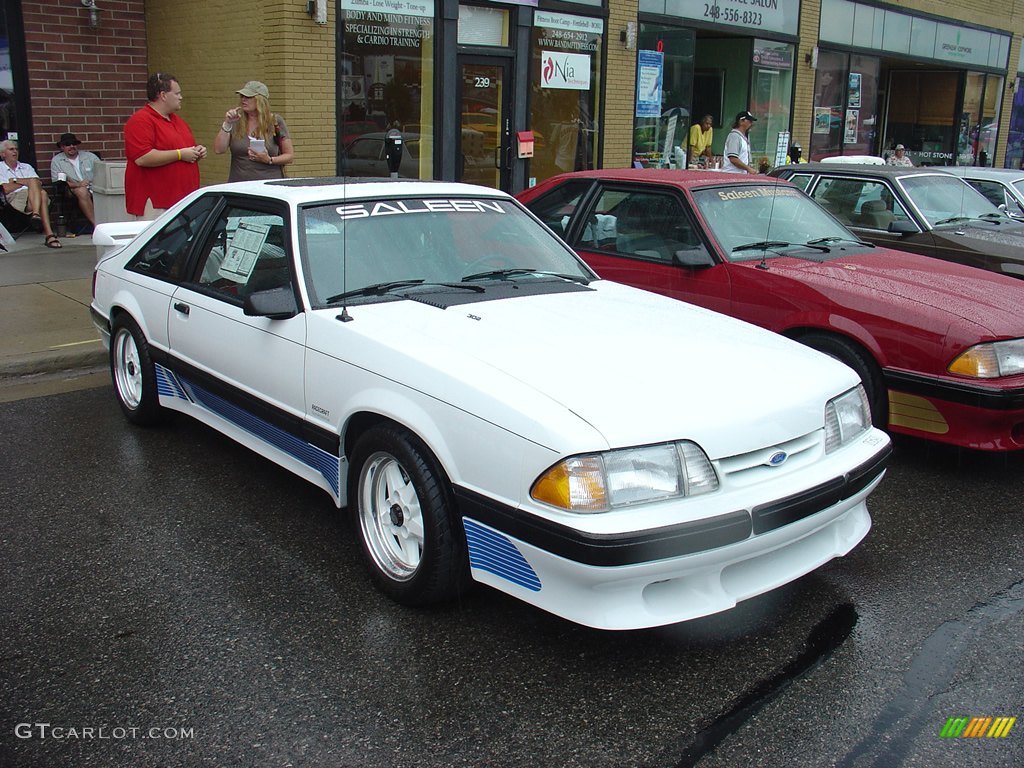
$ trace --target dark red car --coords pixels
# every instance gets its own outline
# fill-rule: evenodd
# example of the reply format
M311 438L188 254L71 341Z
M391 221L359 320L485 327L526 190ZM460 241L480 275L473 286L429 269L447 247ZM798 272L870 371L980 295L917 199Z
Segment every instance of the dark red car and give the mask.
M578 252L603 277L700 305L774 330L842 360L859 374L869 394L875 423L896 432L983 450L1024 449L1024 282L1001 274L866 244L794 186L779 179L725 173L636 169L608 169L560 175L521 193L519 199ZM757 397L757 380L751 378L750 396ZM670 386L671 382L652 382L652 386Z

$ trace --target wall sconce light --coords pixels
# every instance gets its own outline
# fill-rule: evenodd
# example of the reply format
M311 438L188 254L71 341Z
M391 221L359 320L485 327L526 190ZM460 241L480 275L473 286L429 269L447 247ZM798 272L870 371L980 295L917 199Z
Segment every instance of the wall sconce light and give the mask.
M817 70L818 58L818 48L816 45L812 50L805 55L805 61L808 66L813 70Z
M98 14L100 9L96 6L96 0L81 0L81 3L84 8L88 9L89 13L89 26L95 28L99 26L99 18Z
M636 22L628 22L625 30L620 31L620 41L627 50L635 50L637 42L637 27Z
M318 24L327 24L327 0L307 0L306 6L306 10L311 19Z

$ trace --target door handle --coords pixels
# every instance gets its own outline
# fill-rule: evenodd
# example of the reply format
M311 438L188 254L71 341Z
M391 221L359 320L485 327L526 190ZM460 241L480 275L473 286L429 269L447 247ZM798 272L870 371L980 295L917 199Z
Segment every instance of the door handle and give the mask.
M175 302L172 307L177 311L187 316L189 315L190 309L189 305L181 302Z

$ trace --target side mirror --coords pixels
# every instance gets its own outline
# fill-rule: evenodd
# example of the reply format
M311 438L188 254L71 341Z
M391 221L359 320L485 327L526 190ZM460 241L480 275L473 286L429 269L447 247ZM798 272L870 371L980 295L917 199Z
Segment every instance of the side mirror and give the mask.
M715 262L704 246L698 246L693 248L674 251L673 257L676 264L690 268L706 268L714 266Z
M891 221L888 227L889 232L902 235L916 234L918 230L917 226L912 222L907 220Z
M273 320L286 319L296 316L299 312L298 306L293 291L291 287L281 287L255 292L245 297L243 304L243 311L246 316L265 317Z

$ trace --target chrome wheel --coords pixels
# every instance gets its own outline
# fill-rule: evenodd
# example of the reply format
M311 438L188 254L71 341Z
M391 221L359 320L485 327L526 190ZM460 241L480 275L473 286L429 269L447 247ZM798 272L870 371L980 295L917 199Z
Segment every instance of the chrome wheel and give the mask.
M112 352L114 381L118 396L125 407L132 410L137 410L142 401L143 391L143 378L141 361L139 351L132 333L128 328L119 328L114 338Z
M423 518L419 497L411 479L396 459L388 453L379 452L374 454L364 463L359 482L359 519L364 542L376 565L389 577L398 581L406 581L414 576L422 561L425 538Z

